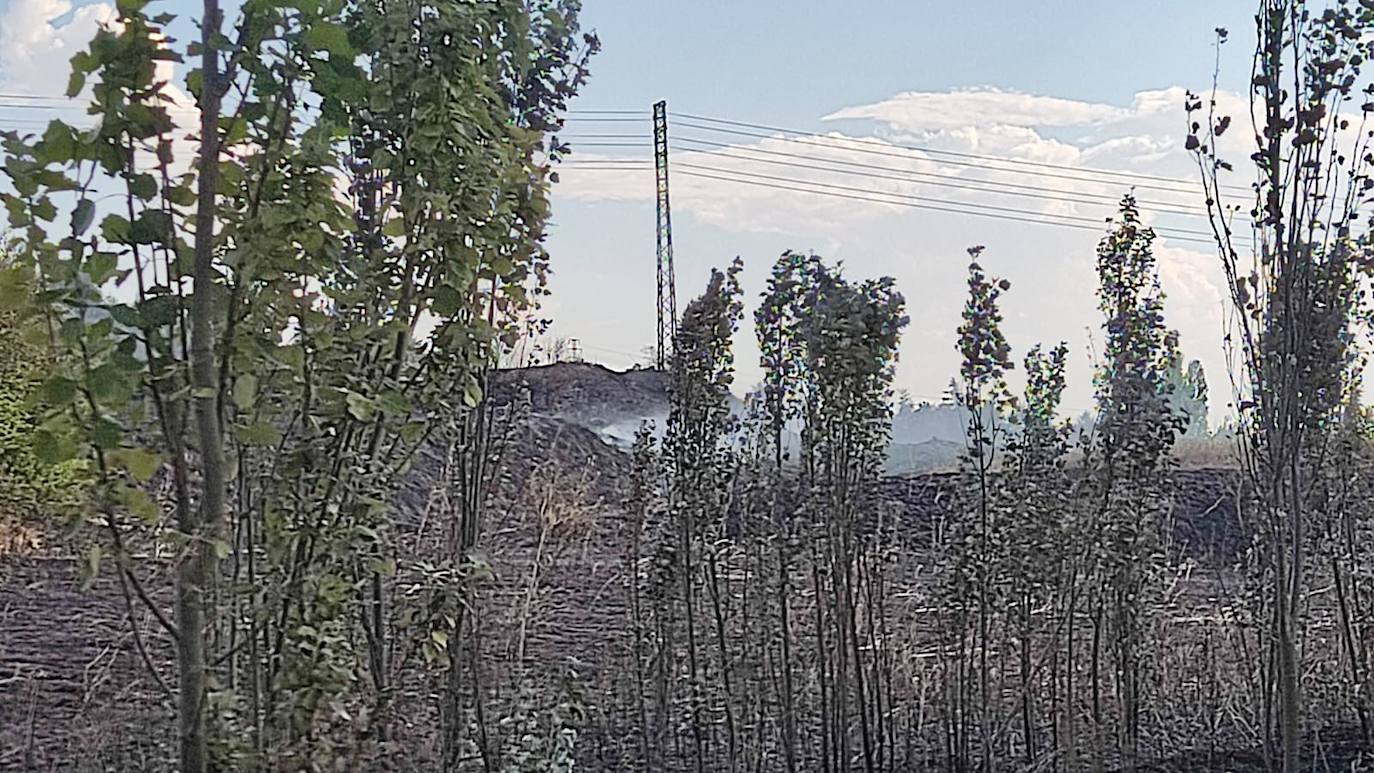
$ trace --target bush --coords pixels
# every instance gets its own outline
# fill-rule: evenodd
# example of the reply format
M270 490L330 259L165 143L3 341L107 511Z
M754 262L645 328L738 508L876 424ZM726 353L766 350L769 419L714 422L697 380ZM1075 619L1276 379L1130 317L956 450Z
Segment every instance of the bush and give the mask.
M14 310L0 310L0 553L33 549L41 546L43 533L50 530L55 519L70 512L80 501L81 466L77 463L45 464L36 452L43 410L37 399L40 381L43 374L43 347L35 341L35 331L29 320Z

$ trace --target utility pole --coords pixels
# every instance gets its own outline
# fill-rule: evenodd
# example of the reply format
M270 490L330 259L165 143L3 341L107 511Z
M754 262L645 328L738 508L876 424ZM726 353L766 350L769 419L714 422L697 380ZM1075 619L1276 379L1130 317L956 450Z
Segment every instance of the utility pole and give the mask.
M654 144L657 191L656 203L657 313L657 334L656 365L661 372L667 368L669 352L676 334L676 297L673 261L668 170L668 143L666 101L658 101L653 107Z

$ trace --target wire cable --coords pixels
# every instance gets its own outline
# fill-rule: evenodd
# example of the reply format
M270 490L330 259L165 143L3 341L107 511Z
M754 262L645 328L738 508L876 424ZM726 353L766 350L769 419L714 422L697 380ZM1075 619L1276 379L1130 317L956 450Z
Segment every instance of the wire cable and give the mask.
M924 160L932 163L1016 174L1063 179L1081 183L1112 184L1124 184L1134 188L1197 195L1201 193L1201 188L1185 189L1146 183L1094 179L1050 171L1035 171L1028 169L1005 169L967 161L924 159L911 154L922 152L919 148L905 149L901 146L881 143L886 147L906 152L884 151L866 148L857 148L791 137L785 137L687 122L679 122L678 126L738 136L772 140L872 155L898 158ZM843 138L830 138L836 142L846 141Z
M822 163L861 169L891 172L913 178L935 180L934 185L944 184L943 181L956 181L960 185L949 183L949 187L977 190L986 190L969 186L991 186L1043 194L1053 194L1091 198L1116 204L1121 201L1118 196L1024 184L894 168L882 165L756 148L746 149L733 145L688 137L670 138L670 142L685 143L730 151L725 153L699 148L683 148L683 152L707 153L711 155L783 165L791 164L763 159L732 155L737 153L760 154L779 157L818 161ZM1183 203L1143 199L1137 199L1140 204L1155 207L1187 207ZM1188 214L1206 215L1205 210L1189 210ZM825 171L841 171L808 166L803 164L795 164L800 167L821 169ZM1005 193L988 189L988 193Z
M842 138L846 141L890 147L896 147L929 154L981 160L1051 169L1171 183L1190 186L1199 185L1196 181L1164 176L1118 170L1096 169L990 155L933 148L926 146L897 144L870 138ZM788 134L823 136L816 133L761 124L686 113L669 112L669 115L686 119ZM1249 191L1250 187L1233 185L1228 187Z
M743 148L735 145L690 137L670 137L670 143L703 145L721 150L716 151L693 147L679 148L682 152L708 154L714 158L729 158L788 167L901 181L934 181L926 183L933 186L1003 195L1010 195L1093 205L1105 203L1117 205L1121 198L1112 195L982 179L896 168L875 164L757 148ZM1207 217L1206 210L1190 208L1184 203L1139 198L1139 203L1160 212L1184 216ZM598 133L565 135L574 146L591 145L580 140L603 139L628 139L635 135ZM889 174L853 171L849 169L825 167L812 164L776 161L769 158L755 158L753 154L799 159L855 169L878 170ZM991 190L986 186L1010 190ZM1087 181L1097 184L1101 181Z
M808 181L770 175L711 167L685 162L677 162L675 167L694 169L702 171L740 175L748 177L795 184L813 185L830 189L868 194L876 194L946 205L969 206L991 210L1025 214L1038 214L1003 206L945 199L940 199L912 194L882 191L828 183ZM1050 215L1050 216L1095 223L1099 221L1074 215ZM1179 229L1171 229L1188 235L1199 236L1208 236L1208 232Z
M964 190L994 195L1011 196L1096 206L1116 206L1121 202L1118 197L1087 192L1080 193L1055 189L988 181L990 185L1018 188L1022 190L1000 190L983 186L983 180L965 180L953 177L901 170L891 170L897 174L892 174L831 168L810 164L754 158L727 153L711 152L709 157L736 159L800 169L805 169L877 179L882 179L956 190ZM1206 211L1187 209L1176 203L1148 200L1140 200L1141 205L1148 205L1153 212L1194 217L1206 217ZM934 182L927 182L922 178L935 178ZM692 152L705 153L697 150Z
M1095 220L1073 217L1073 221L1049 220L1048 217L1072 217L1027 212L1023 210L1011 210L1014 214L985 210L982 205L951 202L957 206L970 207L975 209L963 209L935 204L877 198L883 196L905 198L903 194L891 194L873 191L868 195L861 195L802 187L773 182L751 180L687 170L677 173L686 176L782 190L918 209L976 216L1007 221L1064 227L1101 233L1108 222L1105 218L1099 223ZM1174 241L1214 245L1211 239L1185 235L1174 236L1171 229L1153 229Z

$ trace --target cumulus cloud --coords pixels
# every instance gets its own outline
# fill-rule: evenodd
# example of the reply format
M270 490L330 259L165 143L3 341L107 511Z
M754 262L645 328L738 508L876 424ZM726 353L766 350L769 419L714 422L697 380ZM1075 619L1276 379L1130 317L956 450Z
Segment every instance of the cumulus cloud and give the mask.
M998 91L977 91L981 97L1027 97L1011 112L963 110L960 125L939 117L921 124L883 119L886 132L866 135L838 132L737 137L723 147L711 144L700 129L688 128L676 133L672 156L674 206L716 226L746 231L800 230L820 235L820 229L859 228L879 217L895 217L916 210L1036 219L1096 231L1113 214L1123 193L1134 190L1145 216L1167 236L1202 235L1202 198L1191 159L1182 147L1183 91L1167 90L1138 93L1129 109ZM644 158L637 169L616 171L604 165L572 165L563 171L557 194L581 200L651 200L654 195L652 168ZM912 98L911 94L831 115L880 115L876 107ZM1047 126L1084 128L1078 137L1051 137L1041 132ZM1031 126L1030 111L1044 103L1048 124ZM605 162L615 157L594 154L574 157ZM962 98L972 92L953 92L950 96Z
M824 116L823 120L865 119L879 121L899 130L918 131L953 129L975 125L1000 125L1031 127L1080 126L1117 120L1128 114L1127 110L1112 105L1030 94L987 87L938 92L905 92L875 103L844 108Z
M0 92L51 95L64 94L70 70L69 60L74 53L85 48L99 27L112 21L116 16L113 4L97 3L74 8L72 0L9 0L0 19Z

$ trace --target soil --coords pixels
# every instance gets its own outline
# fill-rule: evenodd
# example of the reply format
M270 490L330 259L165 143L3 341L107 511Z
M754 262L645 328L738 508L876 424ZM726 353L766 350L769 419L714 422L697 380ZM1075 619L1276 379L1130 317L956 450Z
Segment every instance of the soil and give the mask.
M79 587L80 562L68 559L0 556L0 770L141 770L149 760L166 759L176 747L168 718L174 714L162 705L161 692L150 679L133 645L124 601L115 572L107 570L85 591ZM165 601L165 584L150 575L163 567L149 560L137 568L148 577L149 587ZM166 642L149 620L139 621L150 648L166 651ZM164 665L165 679L174 680L175 672Z

